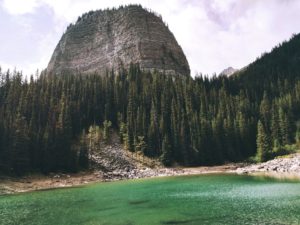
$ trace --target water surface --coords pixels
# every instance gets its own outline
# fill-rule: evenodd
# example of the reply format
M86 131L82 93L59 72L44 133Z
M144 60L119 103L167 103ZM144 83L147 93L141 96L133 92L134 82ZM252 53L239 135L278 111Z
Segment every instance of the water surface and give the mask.
M235 225L248 224L268 224L272 225L295 224L300 224L300 182L290 180L278 180L271 178L221 174L217 175L184 176L136 180L94 184L81 187L43 191L12 195L0 196L0 224L6 225L15 224L19 225L26 224L32 225L46 224L53 225L100 224L107 225L114 224L131 225L135 224L139 225L172 224L226 224Z

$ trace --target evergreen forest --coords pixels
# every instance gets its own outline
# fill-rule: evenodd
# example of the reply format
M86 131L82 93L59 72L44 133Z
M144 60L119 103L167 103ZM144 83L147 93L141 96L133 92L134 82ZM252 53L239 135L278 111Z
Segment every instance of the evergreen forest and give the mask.
M209 77L201 75L195 77L171 76L155 72L142 72L137 65L131 65L129 70L109 71L105 74L94 74L86 75L65 73L60 75L42 73L27 79L18 71L0 71L0 172L20 174L35 171L46 173L54 171L77 171L88 167L89 153L89 133L93 132L93 127L98 126L103 130L101 138L106 139L110 130L118 133L124 148L132 152L141 152L147 156L161 160L166 166L179 165L187 166L210 165L241 161L252 157L261 162L295 149L300 141L300 35L294 35L291 39L277 46L269 53L263 55L254 62L230 77L222 76Z

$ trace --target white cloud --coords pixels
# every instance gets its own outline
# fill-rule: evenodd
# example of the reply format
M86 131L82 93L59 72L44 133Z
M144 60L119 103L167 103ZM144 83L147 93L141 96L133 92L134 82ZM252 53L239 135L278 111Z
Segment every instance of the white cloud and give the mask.
M38 62L29 63L25 63L27 64L22 65L22 67L18 64L8 64L4 62L0 61L0 65L2 72L6 72L7 70L14 71L15 69L18 71L22 71L23 75L29 76L31 75L35 75L35 74L37 70L41 71L44 67L46 62L48 61L42 60Z
M28 13L32 13L38 5L38 0L28 0L24 1L20 0L3 0L2 5L2 7L6 9L10 14L16 15L20 15Z
M68 23L76 21L77 17L83 13L92 10L100 9L132 3L138 3L161 14L182 47L187 56L193 74L197 71L210 74L214 72L218 73L226 67L231 66L240 68L248 64L263 52L271 50L272 47L288 38L294 33L300 32L300 1L294 0L245 0L241 1L237 0L137 0L133 1L127 0L84 0L18 0L3 0L1 6L13 17L23 18L20 22L27 31L32 28L30 25L31 20L27 20L28 14L37 15L41 7L48 7L53 12L52 19L54 22L53 27L49 27L48 33L42 36L38 42L32 43L28 43L40 56L38 60L30 60L30 56L25 56L24 63L20 63L23 69L28 67L28 71L33 67L45 68L55 46ZM33 30L31 32L38 34L39 30ZM5 64L5 59L1 61Z
M4 73L5 72L9 69L11 71L16 67L10 64L8 64L2 61L0 61L1 72Z

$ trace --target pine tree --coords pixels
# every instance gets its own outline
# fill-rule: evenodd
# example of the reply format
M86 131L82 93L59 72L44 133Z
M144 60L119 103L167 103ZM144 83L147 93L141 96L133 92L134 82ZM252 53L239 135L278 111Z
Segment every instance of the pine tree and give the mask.
M24 116L23 118L20 113L18 113L16 119L13 129L12 138L11 136L12 146L11 153L12 169L17 175L21 175L27 172L30 168L29 144L28 129Z
M257 160L260 162L266 161L268 159L270 150L270 146L268 134L267 134L261 121L258 121L257 128Z
M279 113L279 120L280 138L280 143L283 145L285 145L290 143L289 134L290 130L289 121L288 117L282 108L280 106Z
M167 135L165 135L165 136L162 143L162 155L160 156L161 160L162 163L166 166L170 166L172 163L172 154L171 145L169 139Z
M171 116L171 133L172 145L172 149L174 153L174 159L179 162L181 160L182 160L181 156L181 152L179 138L179 126L177 112L177 108L174 98L172 101L171 113L170 118Z
M274 143L278 141L278 144L282 144L279 142L281 141L280 126L279 122L278 113L275 107L274 107L272 111L271 124L271 134L273 142Z
M60 102L60 111L59 116L56 127L56 147L55 145L56 151L56 156L55 154L57 164L57 168L62 169L74 169L72 168L76 166L72 164L73 154L71 151L72 125L69 106L65 96L63 95Z
M102 134L97 124L101 124L105 121L111 121L111 130L119 132L120 138L126 148L159 159L171 157L172 162L188 165L208 165L230 161L241 160L255 154L256 147L262 160L281 154L283 149L289 149L291 144L300 142L299 133L295 126L300 116L300 80L299 65L294 65L287 71L275 69L262 64L258 66L254 63L249 76L219 77L208 78L203 76L192 78L176 76L163 76L157 72L141 72L137 66L132 65L129 71L121 68L117 77L112 70L105 74L85 76L64 73L59 76L47 76L43 74L27 82L19 72L0 72L0 163L0 167L5 169L17 167L27 170L39 170L45 172L61 170L71 171L86 163L87 153L100 148L100 139L104 140L109 139L109 132L103 128ZM90 127L92 129L85 135L87 150L85 149L81 133ZM26 151L20 150L20 143L24 143ZM23 164L17 160L26 158ZM258 119L262 124L258 127Z
M154 102L153 100L151 105L150 122L150 128L149 126L147 141L148 139L148 149L147 153L151 156L159 156L160 152L160 148L159 143L160 143L159 132L158 120L158 116Z
M135 133L134 135L135 127L135 110L134 97L134 93L133 86L129 91L129 97L127 111L127 130L126 145L128 150L133 152L134 150L134 145Z
M296 144L299 149L300 146L300 132L299 127L296 132L295 137Z
M125 136L127 136L127 128L125 123L124 122L120 122L119 128L120 126L119 131L119 135L121 143L124 143Z
M78 162L78 163L81 168L89 168L89 150L87 136L85 132L85 130L84 129L80 137L79 151Z
M87 134L88 144L88 151L91 153L95 151L100 149L100 143L101 137L100 130L99 126L93 125L89 127L88 136Z
M144 155L145 154L147 149L147 145L144 139L144 136L138 136L136 140L136 142L135 149L136 153L141 152L142 154L143 157ZM143 158L144 160L144 157Z
M183 161L185 165L189 165L191 162L191 157L192 157L191 153L190 136L190 130L189 125L187 120L186 115L183 115L182 121L181 122L180 137L182 149Z
M103 138L104 142L108 143L107 142L109 141L110 137L110 129L112 124L111 121L109 121L105 120L103 123Z

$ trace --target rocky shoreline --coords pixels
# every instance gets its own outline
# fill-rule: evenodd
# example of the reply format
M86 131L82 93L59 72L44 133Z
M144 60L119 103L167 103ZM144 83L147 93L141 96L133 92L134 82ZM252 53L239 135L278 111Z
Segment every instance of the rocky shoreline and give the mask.
M257 164L253 164L239 168L235 171L239 174L258 173L262 172L263 173L269 172L276 173L289 173L297 175L298 174L300 178L300 153L295 153L297 154L293 154L282 157L279 157L272 160L270 160L266 162Z
M211 173L220 173L233 172L242 165L241 164L237 164L231 163L233 164L228 164L219 166L197 167L190 167L160 168L156 168L154 169L146 167L139 169L134 169L130 171L126 172L122 171L116 171L110 172L103 174L103 181L112 181L119 180L147 178L156 177L178 176L185 175L193 175Z
M74 174L67 174L61 173L45 175L37 174L28 175L23 177L16 177L0 176L0 195L6 194L10 194L50 189L67 187L71 187L101 182L108 182L120 180L135 179L172 176L205 174L210 173L223 173L235 171L240 164L230 164L226 165L207 167L183 168L154 168L154 169L146 167L138 169L134 169L129 171L121 171L115 170L111 172L105 172L97 170L86 171Z
M300 178L300 153L274 159L263 163L255 164L233 163L220 166L200 167L193 167L189 168L179 167L168 168L158 167L152 168L144 166L145 167L137 167L125 169L117 169L104 172L103 170L95 169L74 174L54 173L48 175L34 174L21 177L16 177L0 176L0 195L17 193L65 187L70 187L100 182L108 182L120 180L135 179L155 177L177 176L184 175L197 175L211 173L231 173L255 175L265 175L280 178Z

